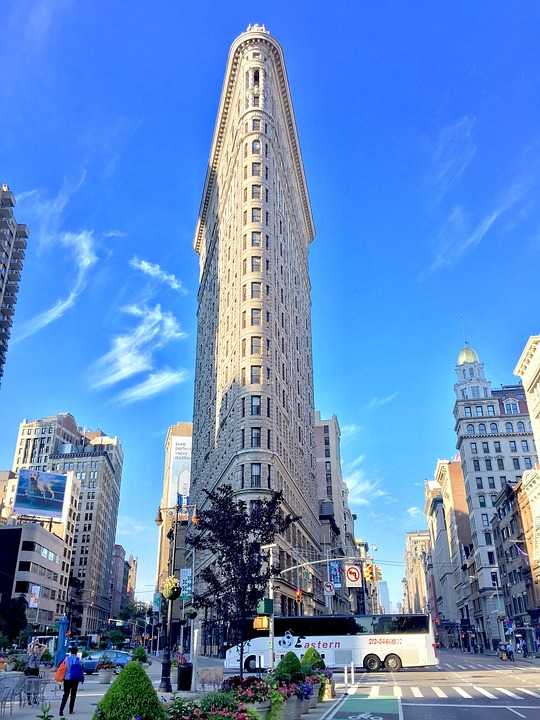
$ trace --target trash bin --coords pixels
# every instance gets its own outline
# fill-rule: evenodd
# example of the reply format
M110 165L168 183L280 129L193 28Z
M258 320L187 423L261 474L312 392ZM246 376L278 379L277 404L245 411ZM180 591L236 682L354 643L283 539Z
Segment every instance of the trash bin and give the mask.
M177 691L190 691L192 682L193 667L191 663L185 663L187 664L178 665L177 674Z

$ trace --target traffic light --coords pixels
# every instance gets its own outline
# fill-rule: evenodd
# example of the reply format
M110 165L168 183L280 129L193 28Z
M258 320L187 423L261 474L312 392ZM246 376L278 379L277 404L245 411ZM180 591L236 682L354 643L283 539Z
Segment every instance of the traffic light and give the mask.
M374 567L370 564L366 564L364 570L364 577L366 581L367 582L372 583L374 579L373 568Z
M375 569L376 579L378 582L382 581L382 572L380 568L381 567L375 566Z
M302 601L303 593L301 589L297 589L295 595L296 602L299 603Z

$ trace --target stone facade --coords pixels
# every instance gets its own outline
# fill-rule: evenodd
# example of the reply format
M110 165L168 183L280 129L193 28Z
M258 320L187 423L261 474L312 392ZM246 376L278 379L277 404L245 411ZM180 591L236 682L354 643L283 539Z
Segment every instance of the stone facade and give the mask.
M500 625L496 621L502 601L496 555L491 524L497 496L507 483L518 483L525 471L532 468L536 462L536 454L524 392L521 385L502 386L500 390L493 390L484 373L484 367L475 351L467 346L459 354L456 370L457 381L454 387L456 395L454 413L457 442L465 484L470 523L473 552L467 561L470 583L469 607L472 611L471 623L476 633L478 644L493 648L503 639Z
M428 531L423 531L406 532L404 561L405 565L405 575L403 580L404 592L404 600L403 604L405 613L428 613L428 591L426 583L425 560L430 548L430 536Z
M71 414L65 413L34 420L25 420L20 424L13 464L14 473L23 467L62 473L72 472L80 487L78 510L72 531L72 551L68 550L66 562L71 569L71 575L82 583L82 614L79 625L72 628L84 634L95 633L107 625L111 607L112 557L115 540L123 460L123 451L118 438L105 436L101 431L87 431L79 427Z
M0 187L0 380L2 378L17 299L21 274L29 233L26 225L17 223L14 216L13 209L15 205L15 197L6 184L5 184Z
M230 50L194 242L200 265L191 494L198 507L206 502L203 490L229 483L247 503L265 496L269 490L282 490L286 511L301 516L301 521L278 540L281 563L294 564L320 555L318 499L314 460L310 282L308 272L308 252L314 230L282 48L263 26L251 26L235 40ZM321 570L317 566L283 577L276 609L286 612L320 612L324 607ZM304 590L301 606L294 602L296 587Z

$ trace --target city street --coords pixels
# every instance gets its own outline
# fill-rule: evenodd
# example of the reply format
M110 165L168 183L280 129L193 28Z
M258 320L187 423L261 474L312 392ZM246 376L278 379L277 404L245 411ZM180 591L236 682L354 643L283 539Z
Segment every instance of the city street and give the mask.
M439 654L440 664L436 668L401 671L397 673L362 673L356 676L356 689L337 709L333 716L338 720L353 718L357 720L370 720L396 718L407 720L427 720L433 718L444 720L465 720L472 716L481 720L502 720L513 716L532 720L540 717L540 660L517 658L514 663L500 661L497 657L465 654L460 652L442 650Z

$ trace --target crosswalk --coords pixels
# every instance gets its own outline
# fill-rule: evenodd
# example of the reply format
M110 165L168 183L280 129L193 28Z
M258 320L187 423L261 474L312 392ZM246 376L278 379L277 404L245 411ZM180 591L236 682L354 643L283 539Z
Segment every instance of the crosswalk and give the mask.
M464 662L463 664L451 663L439 663L437 670L445 672L449 670L454 671L459 670L463 671L470 670L496 670L504 672L508 672L510 670L530 671L534 669L532 665L526 665L522 666L516 663L501 663L497 664L493 663L472 663Z
M508 703L508 698L515 700L528 700L532 698L540 700L540 688L515 688L509 689L502 687L482 687L468 684L464 687L460 686L446 686L442 687L436 686L425 687L415 686L404 686L388 684L370 685L359 685L356 693L374 699L384 697L393 697L401 699L417 699L438 697L442 699L485 700L503 700Z

